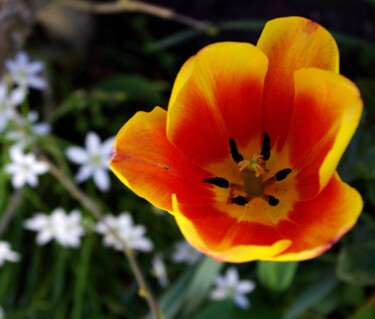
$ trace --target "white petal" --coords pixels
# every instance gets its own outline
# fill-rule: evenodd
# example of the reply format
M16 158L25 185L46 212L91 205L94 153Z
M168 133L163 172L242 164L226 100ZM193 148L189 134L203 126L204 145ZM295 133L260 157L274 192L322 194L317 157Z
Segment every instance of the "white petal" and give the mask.
M84 164L88 162L89 160L89 158L86 150L80 147L73 146L66 149L66 157L67 155L68 159L75 163L80 164Z
M38 73L42 71L44 67L44 63L40 61L35 61L31 63L30 63L28 67L28 71L33 74L34 74Z
M93 132L89 132L86 137L85 144L85 146L89 154L97 154L100 149L100 139L98 135L97 134Z
M24 101L27 94L27 92L24 87L18 87L11 92L10 98L10 102L12 106L17 106L21 104Z
M248 309L250 305L250 303L249 301L244 295L240 294L236 294L233 298L234 303L239 307L243 309Z
M254 282L249 280L242 280L237 284L236 291L239 293L245 294L250 292L254 290L256 286Z
M112 150L114 144L115 136L113 136L104 141L102 145L102 153L109 156L111 154Z
M44 162L38 161L39 162L35 162L33 166L33 170L36 174L40 175L45 173L48 172L49 168L49 166L48 164Z
M25 185L26 181L25 176L22 174L17 174L13 176L12 180L12 184L14 188L19 189L23 187Z
M87 165L80 167L80 168L77 173L75 178L78 183L80 183L88 179L92 174L92 170L90 166L86 166Z
M39 90L43 90L47 87L47 83L45 79L41 77L37 76L33 76L33 77L28 78L28 85L31 89L32 88Z
M210 299L215 300L222 300L228 298L228 294L226 289L221 289L217 288L213 290L210 295Z
M53 237L53 234L49 231L44 230L40 232L39 232L36 239L37 244L42 246L49 242Z
M26 180L26 181L30 186L34 188L37 187L39 183L38 184L38 179L36 175L32 174L29 174L25 176Z
M109 189L110 185L110 180L108 175L106 171L102 169L99 169L95 171L93 175L94 182L100 191L106 191Z
M20 163L18 162L23 162L24 156L25 156L20 147L16 146L12 146L9 151L11 160L14 162Z
M43 229L47 226L48 222L49 219L47 215L43 214L36 214L35 216L29 219L25 220L24 225L25 228L31 230L38 231Z
M229 267L226 273L226 278L228 286L235 287L238 283L238 273L236 269L232 267Z

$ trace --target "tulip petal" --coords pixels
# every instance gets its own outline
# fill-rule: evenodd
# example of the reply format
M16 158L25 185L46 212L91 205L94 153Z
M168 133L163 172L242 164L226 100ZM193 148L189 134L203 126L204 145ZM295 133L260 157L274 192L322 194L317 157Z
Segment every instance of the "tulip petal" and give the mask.
M357 88L352 82L340 75L319 69L301 69L295 73L295 82L296 92L293 118L287 142L290 154L290 166L298 172L296 178L300 199L309 199L316 195L330 180L342 155L350 141L359 123L362 111L362 101Z
M196 204L180 204L176 196L173 196L173 202L174 216L184 237L197 249L210 256L218 260L230 262L242 262L261 259L267 259L279 254L291 245L291 241L287 239L281 238L280 234L276 228L257 223L247 222L240 222L227 214L216 209L212 205Z
M287 17L269 21L266 25L256 46L261 49L267 56L269 60L269 65L264 87L264 94L262 116L262 125L263 131L267 131L271 138L272 146L279 152L283 146L291 123L291 117L293 112L294 90L294 82L293 78L294 72L301 68L313 67L338 72L338 49L335 41L328 31L313 21L298 17Z
M237 231L239 242L233 244L231 229L236 228L239 224L232 218L222 214L215 217L216 212L209 207L205 207L204 214L201 214L201 218L195 219L184 215L195 210L202 212L197 205L184 205L180 204L175 195L173 198L174 216L179 227L186 240L197 249L209 256L221 261L240 263L254 260L271 258L276 255L287 249L291 244L291 240L274 240L276 232L264 227L256 228L257 224L253 224L253 228L256 232L253 234L252 239L246 236L249 229L244 229ZM268 238L262 231L266 230L267 234L271 234L272 238ZM265 240L256 239L258 234ZM246 228L250 223L241 225ZM247 238L241 240L241 235ZM205 214L212 215L206 218Z
M363 204L360 194L354 189L340 180L339 176L336 173L331 179L327 185L318 196L311 200L302 202L298 202L294 205L294 209L289 214L289 220L285 220L279 223L277 229L293 242L293 244L285 251L270 260L281 261L304 260L316 257L327 250L338 240L354 226L362 210Z
M250 44L226 42L207 46L196 55L188 60L181 70L176 80L169 105L168 114L167 136L175 146L195 163L203 168L229 157L229 138L235 139L239 147L244 147L255 139L258 146L260 137L260 111L262 95L262 88L267 67L267 59L261 51Z
M171 198L173 193L176 193L182 201L188 200L190 202L203 201L209 201L212 196L212 191L204 188L203 178L207 177L207 173L190 162L170 144L166 137L166 111L158 107L149 113L141 112L136 113L121 129L116 137L110 166L112 170L121 181L141 197L145 198L154 205L160 208L171 212L172 208Z

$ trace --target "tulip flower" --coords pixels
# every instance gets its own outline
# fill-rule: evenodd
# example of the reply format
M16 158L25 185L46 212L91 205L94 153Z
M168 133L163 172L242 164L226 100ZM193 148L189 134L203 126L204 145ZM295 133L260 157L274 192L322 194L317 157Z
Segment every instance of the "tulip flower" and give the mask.
M110 168L125 185L157 207L170 212L174 217L183 235L196 249L216 259L229 262L245 262L255 260L289 261L310 259L322 254L354 226L363 206L361 197L357 191L341 180L336 171L337 166L357 127L362 113L362 101L358 90L352 82L338 73L339 58L337 45L328 31L313 21L298 17L288 17L268 21L256 46L247 43L227 42L211 44L201 50L183 65L175 80L167 111L157 106L150 113L138 112L120 129L115 141Z

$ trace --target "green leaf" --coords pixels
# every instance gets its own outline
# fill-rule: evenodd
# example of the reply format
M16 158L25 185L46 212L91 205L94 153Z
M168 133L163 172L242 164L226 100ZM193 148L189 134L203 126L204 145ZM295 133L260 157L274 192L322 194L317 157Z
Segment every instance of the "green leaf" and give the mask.
M375 319L375 305L370 304L360 309L352 318L353 319Z
M128 74L124 75L119 75L113 76L101 81L96 84L95 89L100 91L101 90L105 92L121 92L126 94L128 98L133 100L145 102L150 103L148 102L152 101L153 105L163 104L164 98L162 92L166 90L168 87L167 83L160 81L154 81L146 78L138 74Z
M301 293L284 316L283 319L293 319L298 317L301 313L310 308L324 298L331 292L335 289L339 282L339 281L331 271L327 273L322 275L319 280L315 281L306 287L305 291Z
M275 262L259 261L257 264L257 273L258 279L263 286L269 290L275 292L280 292L284 291L289 288L292 283L298 266L298 262Z
M370 242L365 242L358 244L353 244L344 248L341 252L338 259L337 273L340 279L350 283L354 283L357 285L365 286L368 285L375 285L375 241Z
M191 315L204 303L211 288L215 278L219 273L224 265L223 263L219 262L207 257L205 257L200 263L195 273L187 290L186 299L185 304L182 311L183 318L191 318Z

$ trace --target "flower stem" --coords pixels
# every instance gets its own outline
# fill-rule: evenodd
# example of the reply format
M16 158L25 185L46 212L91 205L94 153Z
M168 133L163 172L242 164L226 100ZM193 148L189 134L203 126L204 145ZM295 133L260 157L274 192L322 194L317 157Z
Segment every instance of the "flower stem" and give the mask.
M0 238L1 238L7 227L9 223L16 211L16 210L20 203L22 196L22 190L18 188L11 196L9 200L8 204L2 217L0 221Z
M196 29L209 31L212 27L209 22L197 20L188 16L176 13L174 10L145 2L133 0L121 0L111 3L92 3L80 0L60 0L60 4L80 10L98 14L106 14L117 13L126 11L133 12L141 12L165 19L172 20Z
M65 175L62 171L45 156L40 156L40 159L47 163L49 166L50 172L66 189L70 193L72 197L76 198L79 202L99 220L103 221L103 215L95 202L89 197L80 189L68 178ZM150 308L152 315L154 319L161 319L161 312L152 293L149 288L137 260L134 255L132 250L128 248L126 244L118 238L123 246L123 252L128 260L131 268L139 287L139 295L145 298Z

